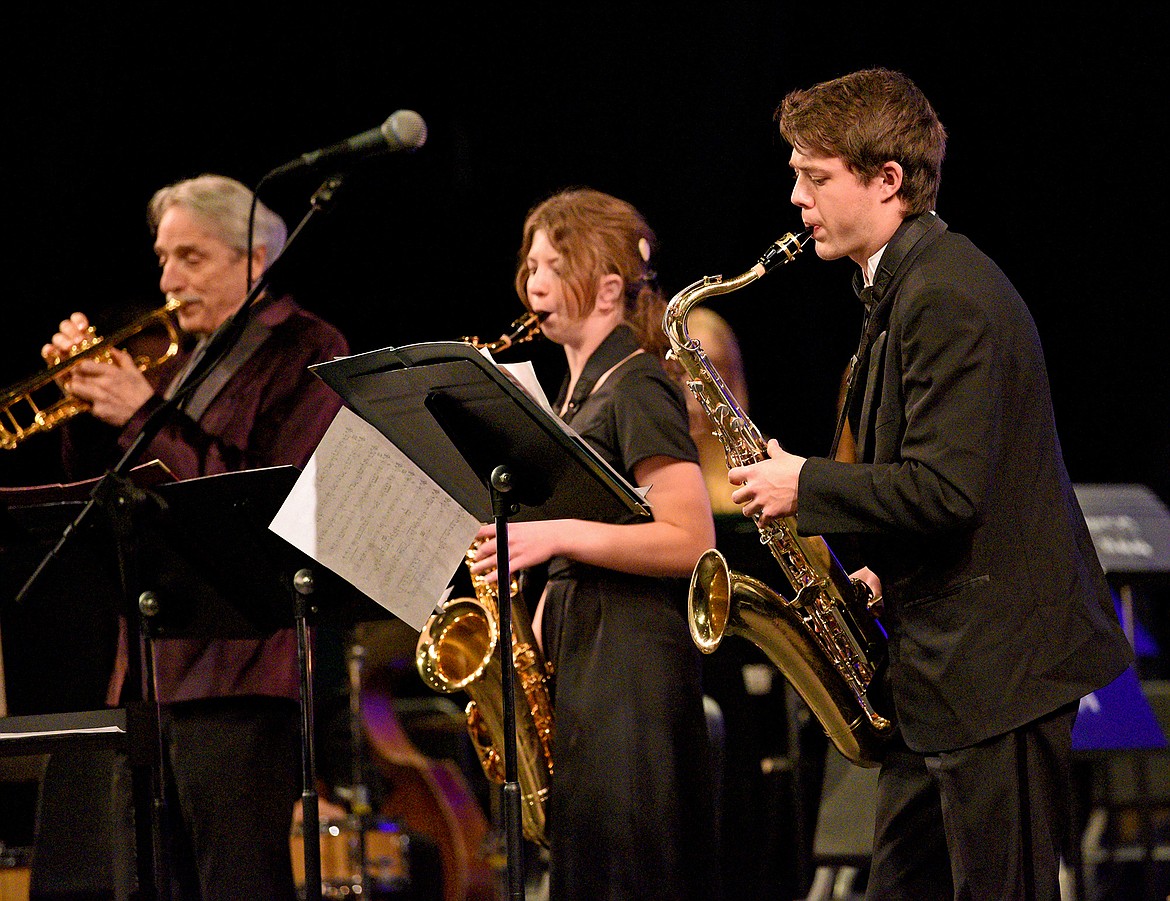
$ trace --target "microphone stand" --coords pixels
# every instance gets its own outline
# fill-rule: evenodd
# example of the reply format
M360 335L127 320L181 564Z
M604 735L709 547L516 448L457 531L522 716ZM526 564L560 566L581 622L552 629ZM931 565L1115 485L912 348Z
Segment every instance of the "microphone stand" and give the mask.
M318 215L329 210L344 179L339 173L327 178L312 195L309 209L289 236L280 253L255 281L240 308L225 321L202 347L177 389L148 417L141 430L115 465L97 482L84 505L16 594L14 600L20 604L48 566L57 560L68 543L88 519L95 507L101 507L114 515L116 538L123 530L116 524L132 514L137 506L150 502L161 508L164 504L153 492L140 490L129 482L126 473L141 452L173 417L183 402L210 374L235 344L247 323L249 312L271 283L272 273L294 243ZM153 786L153 809L151 819L154 865L154 888L169 897L169 882L162 870L162 814L165 810L162 769L165 765L153 660L143 622L139 617L139 631L144 652L140 662L145 674L128 674L142 679L145 690L144 707L154 712L154 721L159 724ZM321 890L319 847L314 840L316 874L308 872L310 850L306 848L306 885ZM142 616L149 617L158 611L149 592L144 592L138 606ZM305 810L306 819L316 822L318 813L315 803L312 812ZM119 537L120 555L126 554ZM307 762L312 766L311 748Z

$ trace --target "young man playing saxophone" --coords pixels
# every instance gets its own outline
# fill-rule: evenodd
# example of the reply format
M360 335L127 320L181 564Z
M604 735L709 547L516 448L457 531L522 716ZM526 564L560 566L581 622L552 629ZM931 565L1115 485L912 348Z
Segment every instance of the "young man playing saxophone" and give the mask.
M866 308L866 328L844 414L856 442L856 463L795 456L770 443L768 460L728 471L736 503L763 522L795 514L800 533L854 536L870 587L883 595L890 659L887 686L900 728L882 762L868 899L1058 899L1058 864L1067 836L1071 734L1079 698L1119 676L1132 658L1061 456L1041 347L1031 315L1002 270L934 213L946 135L931 105L911 80L896 72L873 68L788 94L776 114L796 179L792 195L823 259L851 258L859 266L854 285Z

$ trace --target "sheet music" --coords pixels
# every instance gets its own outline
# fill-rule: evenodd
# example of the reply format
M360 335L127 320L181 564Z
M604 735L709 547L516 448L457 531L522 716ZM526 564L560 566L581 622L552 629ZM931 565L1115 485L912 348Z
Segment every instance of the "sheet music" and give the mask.
M548 414L552 421L564 431L575 434L553 410L536 375L533 365L529 360L520 363L504 364L495 364L504 371ZM647 501L647 494L652 486L643 487L630 485L643 501ZM495 362L488 351L483 351L484 356ZM603 458L602 463L612 470ZM620 478L615 471L614 477Z
M452 576L460 566L480 524L374 427L347 408L341 409L270 526L271 530L343 578L415 629L421 630L436 605L444 599Z
M54 730L34 731L19 733L0 731L0 741L47 737L75 735L87 735L110 734L118 735L125 734L125 729L115 725L87 728L66 728Z
M514 381L551 417L558 419L551 406L536 375L533 365L529 360L517 363L505 364L495 364L502 370L511 376ZM485 352L488 359L492 359L491 355Z

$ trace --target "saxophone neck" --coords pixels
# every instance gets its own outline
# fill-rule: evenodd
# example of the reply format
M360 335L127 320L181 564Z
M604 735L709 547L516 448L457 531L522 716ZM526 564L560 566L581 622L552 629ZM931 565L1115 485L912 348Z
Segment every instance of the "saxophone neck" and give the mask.
M707 276L691 284L679 292L668 302L663 322L664 329L676 354L681 349L695 346L696 342L692 342L686 329L686 317L693 308L710 297L733 292L759 279L763 273L753 268L731 279L725 280L721 275Z
M540 333L540 325L548 314L529 311L512 322L504 333L494 341L484 342L473 335L462 339L477 349L486 350L491 353L497 353L519 344L534 340Z
M751 268L736 277L724 280L722 276L707 276L691 284L675 295L668 304L663 321L663 327L669 339L676 357L681 349L694 349L698 342L692 343L686 329L685 318L692 308L710 297L733 292L757 280L777 266L794 260L811 238L813 232L809 230L798 234L789 233L772 243Z

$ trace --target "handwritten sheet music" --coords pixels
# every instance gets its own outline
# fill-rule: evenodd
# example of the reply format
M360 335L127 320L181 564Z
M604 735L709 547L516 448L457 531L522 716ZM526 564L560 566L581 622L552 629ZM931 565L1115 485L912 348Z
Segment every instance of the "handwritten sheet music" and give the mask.
M270 526L271 530L343 578L415 629L420 629L449 590L448 585L474 539L479 523L376 429L347 408L341 409Z

